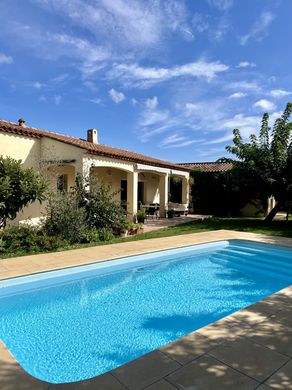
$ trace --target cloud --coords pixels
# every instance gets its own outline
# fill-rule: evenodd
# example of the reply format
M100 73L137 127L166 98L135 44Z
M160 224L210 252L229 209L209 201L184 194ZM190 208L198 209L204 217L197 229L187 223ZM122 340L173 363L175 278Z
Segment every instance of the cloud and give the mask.
M196 12L193 16L192 20L192 24L194 28L197 33L202 33L209 30L210 26L210 24L206 16Z
M171 144L176 143L180 141L185 141L186 139L186 137L184 136L179 136L178 134L174 134L172 135L171 135L167 137L162 141L161 145L164 146Z
M194 115L196 113L201 111L202 110L202 106L200 104L187 102L185 105L185 115L188 116Z
M232 140L234 136L233 137L233 133L227 133L227 134L223 136L212 140L206 143L206 144L210 145L213 144L217 144L225 142L230 141Z
M167 148L176 148L188 146L192 144L197 143L197 140L188 140L180 142L174 144L168 145Z
M262 100L258 100L253 106L256 108L258 108L264 111L271 111L275 110L276 107L274 103L265 99L260 99Z
M13 63L13 59L12 57L7 55L3 53L0 53L0 64L9 64Z
M117 104L121 103L126 98L124 94L123 93L116 90L112 88L108 92L112 100Z
M134 107L138 104L138 100L135 98L131 98L130 102L133 107L134 105Z
M140 50L144 51L148 48L158 47L162 41L168 37L169 33L178 33L188 40L192 36L192 32L187 22L188 14L183 0L171 0L165 1L149 0L145 2L137 0L95 0L88 1L78 0L37 0L37 3L53 13L61 14L80 28L90 33L98 42L104 42L117 52L125 50Z
M209 5L218 9L221 11L225 11L229 9L233 6L233 0L208 0Z
M32 86L33 88L37 89L41 89L47 85L42 83L41 83L37 81L33 83Z
M62 97L61 95L57 95L53 96L53 101L55 105L59 105L61 103Z
M256 64L252 62L244 61L240 62L236 67L237 68L245 68L252 67L256 67Z
M155 125L161 125L162 122L166 121L169 117L169 111L167 110L147 110L143 112L141 117L139 123L140 126L145 127Z
M85 78L92 75L101 69L105 66L105 62L110 59L110 51L102 46L98 46L89 42L88 40L79 38L75 36L65 34L47 33L47 39L48 43L52 45L51 52L48 47L46 47L47 55L52 57L51 58L69 57L78 59L79 63L77 66Z
M274 14L268 11L263 11L259 18L252 27L249 33L246 34L240 37L240 44L243 45L243 46L247 44L249 40L254 39L258 41L260 41L264 39L268 34L268 28L273 20L274 20L275 16Z
M226 85L227 88L230 89L240 89L247 90L255 92L260 92L262 88L261 88L257 82L253 81L250 82L246 81L235 81L237 82L232 82Z
M232 94L228 97L231 99L239 99L247 96L247 94L242 92L236 92Z
M291 95L291 92L281 89L270 90L270 95L275 98L281 98L286 96Z
M220 73L228 70L230 67L217 61L215 62L207 62L204 60L200 60L195 62L169 68L147 67L143 67L136 64L115 64L112 69L108 74L108 79L118 79L128 86L140 87L145 88L164 81L183 76L201 78L210 81Z
M90 102L98 105L103 101L99 98L96 98L94 99L89 99Z
M244 138L246 138L252 133L256 133L261 123L261 117L259 116L246 116L242 114L236 114L236 115L222 122L220 128L225 130L228 129L232 130L236 128L240 129L241 133Z
M146 99L145 103L146 107L148 107L150 109L154 109L156 108L158 104L158 100L157 96L154 96L151 100L151 98Z

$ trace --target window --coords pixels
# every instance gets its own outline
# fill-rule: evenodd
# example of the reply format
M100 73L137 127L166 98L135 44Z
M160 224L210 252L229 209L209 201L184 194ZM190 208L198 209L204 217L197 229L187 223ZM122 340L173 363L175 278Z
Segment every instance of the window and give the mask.
M64 175L59 175L57 178L57 191L60 192L67 192L68 190L68 175L66 174L62 174Z

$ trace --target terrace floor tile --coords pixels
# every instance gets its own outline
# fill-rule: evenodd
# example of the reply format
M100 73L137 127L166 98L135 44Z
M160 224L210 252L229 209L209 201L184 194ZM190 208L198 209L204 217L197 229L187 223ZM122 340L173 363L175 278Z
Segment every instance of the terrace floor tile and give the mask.
M210 389L219 390L254 390L259 384L258 382L237 371L213 358L209 356L204 356L183 367L167 377L167 380L175 385L179 390L212 390Z
M246 339L241 339L231 343L227 343L220 346L208 353L217 359L239 371L261 382L265 380L274 373L289 360L289 358L258 344L256 344Z

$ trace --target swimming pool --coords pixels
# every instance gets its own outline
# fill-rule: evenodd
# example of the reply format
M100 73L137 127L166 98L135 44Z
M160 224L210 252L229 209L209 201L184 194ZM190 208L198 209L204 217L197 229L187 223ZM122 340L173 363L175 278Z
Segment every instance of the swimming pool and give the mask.
M259 300L291 284L292 278L292 249L235 240L231 240L136 256L74 268L7 280L0 282L0 337L17 360L28 373L42 380L54 383L72 382L96 376L114 368Z

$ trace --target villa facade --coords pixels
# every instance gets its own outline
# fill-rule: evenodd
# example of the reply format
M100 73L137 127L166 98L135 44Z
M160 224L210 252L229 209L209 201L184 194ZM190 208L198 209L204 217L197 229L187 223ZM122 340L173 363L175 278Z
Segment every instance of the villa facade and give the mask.
M170 178L175 177L181 180L181 196L180 203L189 204L189 169L176 164L143 155L138 153L104 145L98 143L98 133L96 129L87 130L87 140L85 140L27 126L22 118L16 123L0 120L0 156L8 156L21 161L24 167L31 167L43 175L49 181L51 189L58 191L69 191L74 184L77 175L84 177L95 177L98 181L110 186L111 190L116 193L116 200L125 202L129 218L133 218L137 212L139 204L145 204L158 203L160 208L160 216L165 217L168 206L170 189ZM23 210L18 216L16 221L41 217L45 212L45 205L35 202Z

